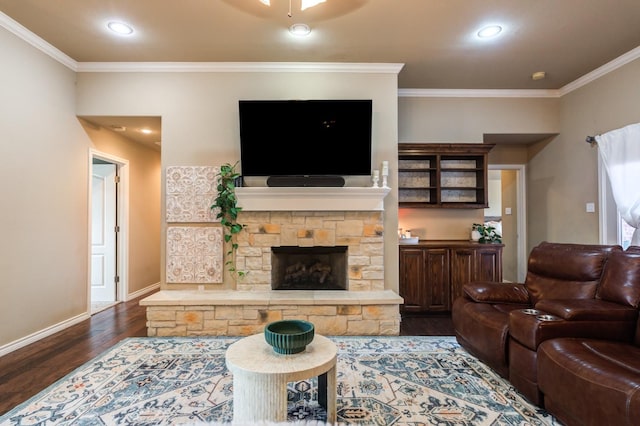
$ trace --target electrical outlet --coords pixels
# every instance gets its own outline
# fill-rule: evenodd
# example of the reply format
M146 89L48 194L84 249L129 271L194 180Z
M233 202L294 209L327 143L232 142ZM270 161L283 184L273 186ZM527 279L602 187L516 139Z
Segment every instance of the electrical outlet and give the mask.
M512 213L512 209L510 207L506 207L505 210L505 215L511 215Z
M595 212L595 203L591 202L587 202L589 203L586 203L586 211L587 213L591 213Z

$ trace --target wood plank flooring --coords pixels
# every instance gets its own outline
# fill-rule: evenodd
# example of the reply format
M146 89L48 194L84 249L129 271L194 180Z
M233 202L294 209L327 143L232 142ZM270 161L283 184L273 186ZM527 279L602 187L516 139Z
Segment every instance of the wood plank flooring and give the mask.
M140 299L134 299L109 308L94 315L89 319L8 354L0 358L0 416L63 377L78 367L102 353L124 338L146 336L146 309L138 304ZM413 316L403 317L400 329L400 335L453 335L453 329L449 315L428 316Z

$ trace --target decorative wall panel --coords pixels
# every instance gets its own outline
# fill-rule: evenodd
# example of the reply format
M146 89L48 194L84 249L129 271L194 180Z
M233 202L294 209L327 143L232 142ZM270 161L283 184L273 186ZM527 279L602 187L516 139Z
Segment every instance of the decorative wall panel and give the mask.
M223 279L223 231L221 227L185 226L168 226L166 242L166 283L221 283Z
M216 218L217 212L210 209L216 196L216 181L219 171L219 167L209 166L169 166L166 170L166 221L170 223L199 222L219 222Z

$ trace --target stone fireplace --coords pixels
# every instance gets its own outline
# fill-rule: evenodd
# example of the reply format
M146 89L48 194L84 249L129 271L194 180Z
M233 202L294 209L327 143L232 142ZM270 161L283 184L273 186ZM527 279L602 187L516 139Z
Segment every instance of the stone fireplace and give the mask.
M295 246L291 247L271 247L272 256L271 289L276 290L347 290L347 246L319 247L302 247Z
M384 246L382 212L378 211L243 211L240 218L246 226L245 231L239 235L236 259L236 268L246 273L245 277L238 281L236 289L248 291L268 291L281 283L273 283L273 275L281 273L274 270L273 251L295 250L299 253L294 256L299 260L303 260L311 251L335 251L337 247L343 247L345 280L339 289L354 292L384 290ZM330 256L325 253L324 257L327 261ZM287 265L294 269L296 265Z
M385 289L384 274L384 198L390 189L357 187L323 188L246 187L236 189L241 210L238 220L247 226L237 237L238 247L235 254L235 269L246 273L231 290L200 289L163 290L142 300L140 305L147 306L148 334L154 336L197 335L247 335L260 333L268 322L283 319L303 319L313 322L319 335L399 335L401 297L391 290Z

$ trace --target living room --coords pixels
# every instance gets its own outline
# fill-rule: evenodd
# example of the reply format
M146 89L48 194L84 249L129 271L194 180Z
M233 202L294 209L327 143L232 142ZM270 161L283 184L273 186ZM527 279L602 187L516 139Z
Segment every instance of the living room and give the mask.
M599 215L585 211L585 203L599 202L598 149L583 142L586 136L599 134L639 121L640 99L640 52L637 48L614 56L603 66L557 89L533 91L453 89L449 91L400 89L401 63L323 64L317 69L301 69L286 63L268 70L249 62L231 70L214 62L205 69L164 70L151 64L135 69L103 69L71 61L64 54L34 46L34 35L20 37L3 25L0 36L5 66L0 71L3 88L0 136L3 141L2 176L7 184L4 196L3 284L0 290L0 354L4 354L89 317L88 294L88 153L92 149L134 162L136 158L121 147L122 140L116 133L107 135L81 121L77 117L106 116L150 116L162 118L162 151L142 176L131 175L131 228L127 290L123 300L160 288L171 289L165 279L165 215L161 196L164 170L170 166L214 166L239 160L237 103L239 99L336 98L365 98L374 100L372 165L390 161L389 193L384 199L384 288L397 293L399 269L396 231L400 224L397 188L397 143L402 142L490 142L487 135L540 135L540 139L530 144L500 144L490 152L490 165L518 164L526 166L527 208L527 251L542 241L594 244L611 242L600 240ZM426 210L406 212L402 219L405 228L424 228L426 239L467 239L470 225L482 220L482 210ZM234 289L232 279L208 288ZM156 194L140 201L148 191Z

